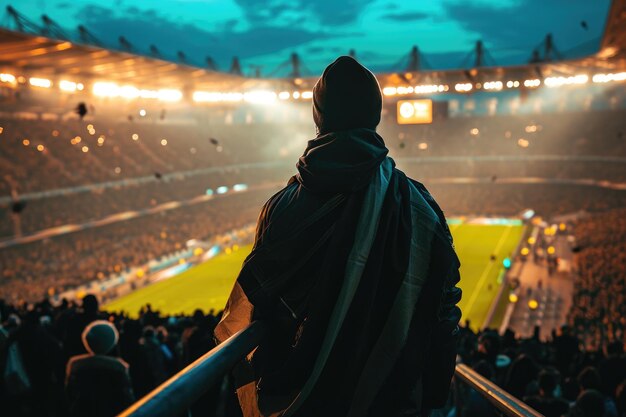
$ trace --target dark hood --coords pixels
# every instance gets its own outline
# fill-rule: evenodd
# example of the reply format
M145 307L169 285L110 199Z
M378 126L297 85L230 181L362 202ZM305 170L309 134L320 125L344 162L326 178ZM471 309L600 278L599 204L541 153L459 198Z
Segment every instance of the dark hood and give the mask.
M353 58L348 56L341 56L327 67L313 89L313 118L320 134L343 130L361 128L375 129L380 122L382 107L382 96L378 82L373 74Z
M297 180L307 189L316 192L334 193L355 191L367 185L372 176L386 156L388 151L381 136L371 129L355 129L335 132L319 136L315 139L309 141L306 150L296 165L298 170Z

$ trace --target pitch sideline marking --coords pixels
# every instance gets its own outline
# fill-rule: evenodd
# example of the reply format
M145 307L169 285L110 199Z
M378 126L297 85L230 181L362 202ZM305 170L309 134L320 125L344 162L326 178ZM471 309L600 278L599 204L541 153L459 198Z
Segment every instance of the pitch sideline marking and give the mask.
M465 317L468 317L471 310L486 279L491 269L496 262L497 261L491 261L482 273L466 307L465 311L463 312ZM508 225L506 231L502 235L494 251L497 255L509 234L512 229L512 225Z

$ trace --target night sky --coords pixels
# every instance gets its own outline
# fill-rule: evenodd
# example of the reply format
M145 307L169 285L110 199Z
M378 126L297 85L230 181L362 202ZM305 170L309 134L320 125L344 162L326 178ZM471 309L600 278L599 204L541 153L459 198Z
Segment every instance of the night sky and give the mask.
M408 1L386 0L116 0L109 1L73 0L1 0L0 25L10 25L4 11L6 5L11 4L22 14L39 23L41 14L46 14L74 35L76 26L82 24L107 45L115 46L120 35L125 36L140 53L147 53L150 44L155 44L164 56L174 59L178 50L184 51L189 61L202 66L205 56L211 56L223 69L227 69L232 56L239 55L245 72L250 72L253 65L259 65L263 75L286 75L286 70L275 71L294 52L299 53L309 75L317 74L337 56L354 49L359 60L376 71L400 70L407 63L406 56L413 45L418 45L431 69L458 68L469 62L467 56L477 39L482 39L494 64L503 65L525 63L547 33L552 31L557 49L566 57L582 56L596 51L603 32L610 0L418 0Z

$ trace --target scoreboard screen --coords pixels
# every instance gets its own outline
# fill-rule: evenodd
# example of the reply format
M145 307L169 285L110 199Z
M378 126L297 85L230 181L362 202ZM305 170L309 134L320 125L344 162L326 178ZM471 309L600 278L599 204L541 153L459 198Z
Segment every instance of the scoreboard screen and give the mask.
M415 100L399 100L397 103L397 124L428 124L433 122L433 102L429 99L417 99Z

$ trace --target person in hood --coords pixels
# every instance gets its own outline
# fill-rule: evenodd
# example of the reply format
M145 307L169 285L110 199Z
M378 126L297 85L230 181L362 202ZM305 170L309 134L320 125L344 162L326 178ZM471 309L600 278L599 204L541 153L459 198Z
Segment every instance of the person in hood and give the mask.
M102 320L97 320L87 325L82 334L82 339L84 346L88 353L71 357L67 365L66 378L66 391L71 417L113 417L131 405L135 401L127 364L121 359L110 355L116 347L119 339L118 331L110 322Z
M256 320L263 321L267 333L258 348L233 370L243 416L423 416L445 403L455 366L456 340L460 315L459 263L444 215L424 186L397 169L376 129L381 117L382 95L375 76L351 57L341 56L327 68L313 89L313 114L318 136L309 142L297 165L298 173L262 207L253 248L244 263L214 335L219 343Z

